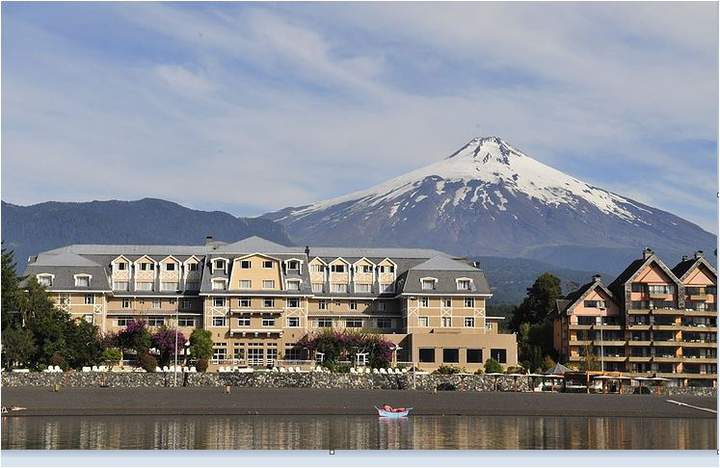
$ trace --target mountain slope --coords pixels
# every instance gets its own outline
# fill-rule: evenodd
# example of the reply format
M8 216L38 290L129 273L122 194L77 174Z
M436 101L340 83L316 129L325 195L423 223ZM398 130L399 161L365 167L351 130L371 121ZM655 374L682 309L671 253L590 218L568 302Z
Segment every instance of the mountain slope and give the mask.
M647 245L671 262L697 249L712 250L716 241L715 236L679 217L583 182L537 161L496 137L474 139L447 158L365 190L305 206L285 209L264 216L284 224L297 242L332 245L344 244L430 247L461 255L507 256L533 258L569 268L618 272Z
M29 206L20 206L2 202L2 237L4 246L14 250L20 272L23 268L28 256L50 249L74 243L201 244L206 235L212 235L218 240L234 241L253 235L261 236L273 241L286 244L291 243L283 227L269 220L258 218L238 218L221 211L209 212L189 209L178 204L162 200L145 198L137 201L97 201L82 203L47 202Z

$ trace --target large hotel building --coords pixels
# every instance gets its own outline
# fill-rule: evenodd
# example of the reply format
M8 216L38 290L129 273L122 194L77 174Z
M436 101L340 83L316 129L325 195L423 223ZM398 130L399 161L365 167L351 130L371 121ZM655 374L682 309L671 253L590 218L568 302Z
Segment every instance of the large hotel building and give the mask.
M641 258L634 261L612 282L606 286L599 276L558 302L554 325L554 345L562 361L579 368L588 363L587 356L592 355L598 367L608 371L620 371L631 375L659 377L669 379L676 385L716 386L717 376L717 313L716 270L700 251L691 258L684 258L671 269L649 249L645 249Z
M499 318L486 315L486 300L492 295L483 272L464 259L425 249L310 247L287 247L255 236L231 244L208 238L203 246L146 245L72 245L31 256L26 272L45 286L60 307L76 317L96 324L103 332L120 331L129 321L142 319L151 327L178 327L187 337L195 327L211 331L214 343L213 365L233 364L259 366L275 365L279 360L290 361L314 360L317 356L306 356L295 344L306 335L322 329L360 329L377 331L396 345L393 361L410 363L429 370L444 364L476 370L491 356L505 366L517 365L516 335L498 331Z

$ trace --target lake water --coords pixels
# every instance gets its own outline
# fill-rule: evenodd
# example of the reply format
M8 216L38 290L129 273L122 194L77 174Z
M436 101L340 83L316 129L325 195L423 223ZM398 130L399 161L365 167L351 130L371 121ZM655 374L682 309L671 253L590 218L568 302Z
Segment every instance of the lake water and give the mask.
M2 417L2 449L206 449L217 450L240 449L551 449L716 449L716 426L715 419L677 419L655 418L427 416L413 416L404 420L381 420L377 417L363 416L101 416L86 417L65 416L61 417Z

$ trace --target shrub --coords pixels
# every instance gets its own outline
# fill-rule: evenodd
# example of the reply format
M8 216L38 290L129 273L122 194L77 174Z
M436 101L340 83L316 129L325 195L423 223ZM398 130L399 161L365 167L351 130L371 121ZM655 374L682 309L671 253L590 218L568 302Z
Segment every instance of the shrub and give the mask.
M482 368L478 368L474 373L474 374L479 375L480 375L484 374L484 370Z
M509 374L514 373L518 374L522 374L526 373L526 371L523 367L517 366L511 366L513 367L508 367L505 372Z
M464 369L460 367L449 365L441 365L439 368L434 371L433 370L433 374L437 374L450 375L459 373L464 372Z
M208 359L204 358L198 358L196 362L196 370L200 372L206 372L208 367L209 363Z
M350 364L344 363L328 362L327 364L326 362L324 367L331 371L331 372L340 373L349 373L352 366Z
M145 371L150 372L155 372L157 365L157 360L153 356L146 352L139 354L138 358L140 365Z
M151 345L151 337L147 329L144 321L132 321L117 335L117 340L120 347L124 349L131 349L135 351L140 355L146 353L149 349Z
M393 343L383 338L380 334L361 331L345 330L341 331L323 330L314 334L303 337L298 343L298 347L304 349L310 354L314 352L320 352L324 354L324 363L331 363L343 360L354 361L356 353L368 353L368 364L375 368L381 368L388 367L392 358Z
M202 359L206 360L206 361L212 357L213 349L212 335L209 330L194 329L190 337L190 353L192 357L198 361ZM206 367L207 369L207 362Z
M111 368L116 365L120 362L122 358L122 354L119 348L107 348L102 352L101 356L101 360L105 363Z
M487 359L484 365L486 374L487 373L499 373L503 372L503 369L501 364L497 361L492 358L488 358L490 359Z
M183 334L175 329L171 329L163 326L152 336L152 344L154 348L158 349L159 353L159 363L163 366L169 364L176 354L180 355L186 341L186 340Z
M49 361L49 365L61 367L63 370L67 368L67 366L65 358L63 354L59 352L54 352Z

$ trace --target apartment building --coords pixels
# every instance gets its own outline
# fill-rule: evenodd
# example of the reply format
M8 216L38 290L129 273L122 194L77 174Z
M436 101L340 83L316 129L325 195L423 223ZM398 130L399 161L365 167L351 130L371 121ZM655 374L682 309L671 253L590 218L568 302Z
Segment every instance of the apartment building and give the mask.
M517 365L516 336L498 330L499 317L487 316L485 306L492 293L483 272L464 259L427 249L314 247L287 247L255 236L231 244L208 238L203 246L134 245L73 245L41 253L29 259L26 274L38 279L60 306L77 318L94 323L104 332L119 331L131 320L143 319L150 327L178 327L187 337L195 327L210 330L214 343L213 363L269 366L279 361L321 360L322 356L308 356L296 345L301 338L320 329L359 329L376 331L395 344L393 361L413 363L421 368L434 369L444 364L477 369L491 356L507 367Z
M554 326L554 346L563 361L577 367L588 361L587 354L593 355L604 370L619 371L638 376L654 376L670 379L673 385L715 386L717 377L717 315L716 270L700 250L691 258L685 257L671 269L649 249L645 249L641 258L635 260L611 283L605 287L600 276L558 301Z

